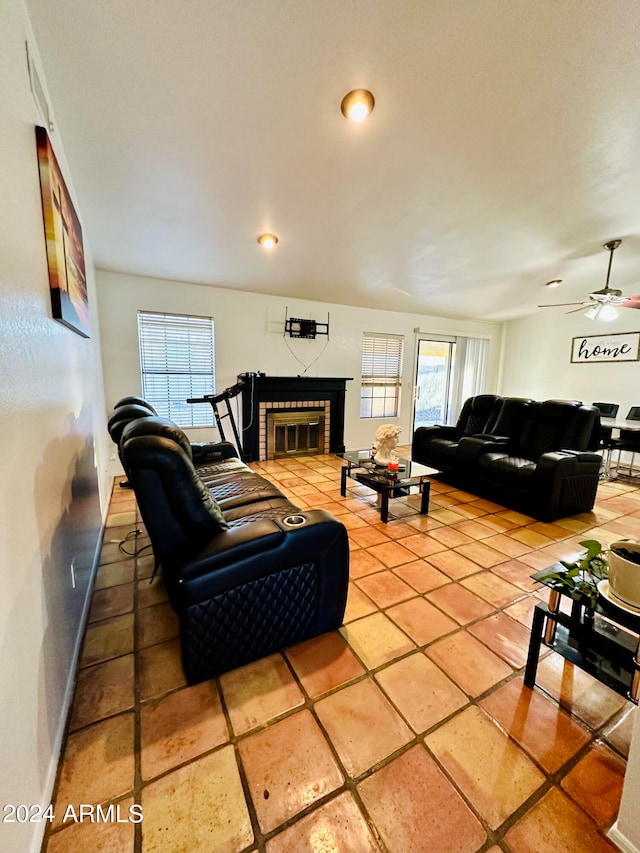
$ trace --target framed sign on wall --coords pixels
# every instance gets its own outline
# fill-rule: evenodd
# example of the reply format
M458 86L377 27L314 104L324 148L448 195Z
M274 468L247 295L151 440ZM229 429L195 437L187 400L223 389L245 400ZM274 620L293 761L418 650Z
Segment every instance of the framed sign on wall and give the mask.
M592 363L636 361L640 360L640 331L631 333L618 333L601 336L593 336L573 337L572 342L571 363Z

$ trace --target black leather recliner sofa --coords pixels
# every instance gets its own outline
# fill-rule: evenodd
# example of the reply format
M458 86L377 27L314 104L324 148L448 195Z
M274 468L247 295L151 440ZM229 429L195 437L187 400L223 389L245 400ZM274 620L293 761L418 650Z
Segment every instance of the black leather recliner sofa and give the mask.
M348 587L349 553L346 527L322 509L300 510L273 485L238 459L225 441L222 454L195 468L187 435L172 422L148 413L125 424L120 434L120 454L165 581L171 604L179 617L182 661L187 681L193 684L338 627L342 623Z
M446 467L438 465L439 447L432 453L432 443L437 440L437 428L427 435L416 430L412 452L412 459L441 471L443 480L544 521L549 521L592 509L595 501L602 457L594 451L599 437L599 412L595 407L582 405L579 401L563 400L534 401L522 398L505 398L497 402L498 410L491 413L483 432L476 435L462 435L449 450Z

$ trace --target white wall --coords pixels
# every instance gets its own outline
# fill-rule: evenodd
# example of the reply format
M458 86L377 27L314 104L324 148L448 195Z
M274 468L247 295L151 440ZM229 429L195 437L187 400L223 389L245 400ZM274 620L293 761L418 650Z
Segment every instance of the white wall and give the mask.
M455 320L291 299L204 286L132 276L98 270L97 275L107 405L111 406L122 396L141 393L137 330L137 310L144 310L211 316L215 320L217 392L235 383L239 372L260 371L273 376L298 376L317 359L307 372L308 376L353 377L354 381L347 383L345 426L345 445L350 448L370 446L380 422L396 422L403 428L400 442L409 442L411 437L412 395L416 357L414 328L425 332L489 337L491 341L487 389L493 392L497 387L502 328L499 324ZM401 413L398 419L369 420L360 418L359 406L362 336L365 331L405 335L405 363ZM289 316L325 322L329 313L330 335L313 340L284 338L283 333L286 309Z
M595 401L620 403L619 416L624 417L632 405L640 405L640 362L610 363L570 363L572 338L580 336L607 335L622 332L640 331L640 310L621 309L617 320L606 323L588 320L582 313L565 314L563 308L545 308L525 318L506 324L503 367L500 393L511 396L528 396L539 400L552 398L577 399L589 404Z
M32 56L38 53L22 0L5 0L0 5L0 241L0 469L2 473L2 503L0 527L0 803L46 804L50 801L73 676L76 650L99 533L108 491L106 436L95 287L89 248L86 244L93 337L88 341L52 319L48 281L34 131L35 123L43 124L31 95L24 42L28 39ZM44 824L0 824L0 850L25 851L38 849ZM57 132L51 137L67 182L71 179ZM75 560L76 588L72 589L70 563Z

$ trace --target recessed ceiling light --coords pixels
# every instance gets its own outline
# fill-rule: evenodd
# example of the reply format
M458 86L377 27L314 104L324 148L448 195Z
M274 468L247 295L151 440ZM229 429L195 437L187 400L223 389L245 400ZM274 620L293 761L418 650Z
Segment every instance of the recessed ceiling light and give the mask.
M555 288L559 286L562 282L562 280L558 279L554 280L551 280L545 283L545 286L551 288Z
M272 248L279 242L277 236L273 234L267 233L263 233L257 238L257 242L263 247L268 249Z
M359 122L364 120L372 111L375 104L375 100L373 95L369 90L363 89L357 89L351 91L345 95L341 103L341 110L344 116L349 120Z

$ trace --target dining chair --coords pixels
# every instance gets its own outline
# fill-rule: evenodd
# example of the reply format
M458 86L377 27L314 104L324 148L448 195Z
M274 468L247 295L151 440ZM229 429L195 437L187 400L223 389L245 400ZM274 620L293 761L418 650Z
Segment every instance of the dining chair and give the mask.
M598 449L603 451L603 463L601 473L601 477L608 477L611 460L611 451L614 445L614 441L612 437L612 428L601 425L599 438ZM599 409L602 417L613 418L617 416L619 408L619 404L615 403L599 402L593 402L592 405Z
M635 462L635 455L640 453L640 429L636 430L630 429L620 429L619 434L619 438L612 442L612 449L618 450L618 460L615 468L609 471L616 476L621 476L635 478L640 477L640 468L636 467ZM631 421L640 421L640 406L632 406L626 416L626 420ZM624 451L631 454L629 463L621 465L621 455Z

